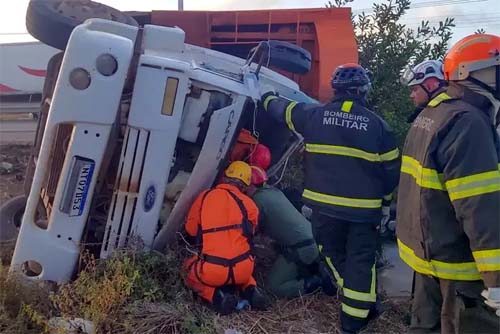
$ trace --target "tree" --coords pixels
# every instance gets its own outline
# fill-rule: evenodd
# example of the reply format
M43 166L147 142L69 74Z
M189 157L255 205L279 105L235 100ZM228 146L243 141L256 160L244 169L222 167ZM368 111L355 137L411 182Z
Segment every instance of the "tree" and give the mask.
M373 72L372 89L369 97L369 101L376 111L382 115L392 127L401 143L408 129L407 118L414 110L414 106L409 97L409 89L398 82L402 71L408 66L414 65L426 59L443 59L452 35L451 29L454 25L452 18L447 18L435 26L431 26L428 21L422 21L418 29L413 29L400 22L402 17L410 8L411 0L387 0L380 4L373 4L373 11L369 13L364 12L352 18L358 44L359 58L359 64ZM326 4L327 7L343 7L354 0L335 0Z

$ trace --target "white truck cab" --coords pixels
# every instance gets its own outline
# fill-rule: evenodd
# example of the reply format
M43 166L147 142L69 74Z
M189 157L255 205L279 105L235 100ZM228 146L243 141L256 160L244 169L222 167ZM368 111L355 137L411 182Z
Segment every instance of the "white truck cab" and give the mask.
M215 51L186 44L182 29L147 25L142 28L101 19L90 19L73 30L59 67L50 63L37 137L39 146L32 158L34 172L11 266L12 270L23 272L28 278L65 282L73 277L82 247L87 247L100 257L107 257L116 249L138 241L147 249L163 250L181 226L191 204L200 192L212 186L220 170L225 166L230 149L242 126L258 133L256 124L261 85L270 85L281 95L297 101L312 102L293 81L259 64ZM274 152L275 171L301 140L291 135L293 144L284 152ZM57 69L50 80L51 65Z

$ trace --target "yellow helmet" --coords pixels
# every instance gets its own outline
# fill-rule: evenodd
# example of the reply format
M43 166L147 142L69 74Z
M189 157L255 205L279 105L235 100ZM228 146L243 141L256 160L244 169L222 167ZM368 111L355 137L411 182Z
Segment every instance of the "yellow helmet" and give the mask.
M233 161L228 167L225 171L225 176L231 178L237 179L241 181L246 185L249 186L251 182L251 175L252 173L250 165L242 161Z

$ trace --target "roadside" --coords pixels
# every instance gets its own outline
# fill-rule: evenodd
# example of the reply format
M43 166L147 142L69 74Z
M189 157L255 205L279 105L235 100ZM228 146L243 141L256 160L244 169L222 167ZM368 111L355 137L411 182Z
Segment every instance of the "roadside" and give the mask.
M25 175L25 169L28 161L31 148L31 145L18 144L10 145L0 144L0 203L3 203L7 200L23 193L23 186Z
M52 298L48 304L46 287L37 288L28 294L0 294L0 309L13 317L0 316L0 332L31 328L35 322L35 330L46 328L51 316L58 314L62 316L85 317L98 323L98 329L110 333L129 333L130 328L139 328L145 332L151 330L156 333L169 333L177 331L184 333L287 333L339 333L338 315L340 310L340 303L338 298L317 294L291 300L279 300L266 312L247 311L224 317L218 316L197 300L193 299L191 293L183 286L178 269L182 260L178 258L185 252L182 247L177 251L162 255L155 254L143 256L145 261L137 261L136 255L126 258L111 260L110 264L100 263L97 267L88 269L92 278L85 274L72 283L61 288L54 295L59 304L54 303ZM30 153L31 145L0 145L0 166L8 167L0 170L0 203L23 193L24 172ZM384 288L385 292L381 297L386 312L371 324L367 333L405 333L407 328L404 321L409 305L409 299L405 297L392 298L391 292ZM260 282L268 266L272 265L272 258L267 250L258 256L257 278ZM0 269L0 287L14 291L19 282L8 281L6 277L7 261ZM102 289L112 289L107 297L102 300L98 298L89 306L88 296L94 294L102 295ZM104 312L111 312L100 308L101 303L115 310L107 317L103 317ZM140 272L142 278L127 276L127 272ZM116 288L127 285L130 295ZM392 264L394 255L392 250L387 259ZM75 297L75 291L81 293L81 299ZM100 271L104 267L109 266L109 270ZM40 299L45 299L44 303L40 304ZM165 297L159 292L165 291ZM17 323L20 318L23 323ZM31 329L25 333L32 333Z

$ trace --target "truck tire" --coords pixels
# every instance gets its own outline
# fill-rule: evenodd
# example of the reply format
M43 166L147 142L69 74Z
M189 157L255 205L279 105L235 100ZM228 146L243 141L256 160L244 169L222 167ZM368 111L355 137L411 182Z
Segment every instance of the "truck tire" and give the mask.
M26 26L31 35L46 44L61 50L65 49L70 36L73 29L87 19L92 18L101 18L131 25L138 26L138 23L131 17L111 7L89 0L31 0L28 6L26 16Z
M269 64L273 66L285 71L297 74L305 74L311 69L311 54L306 50L298 46L288 42L271 40L263 43L266 46L271 48ZM263 52L267 52L267 48L264 48Z
M27 200L26 195L21 195L8 200L0 207L0 242L3 242L17 239L18 230L21 224Z

